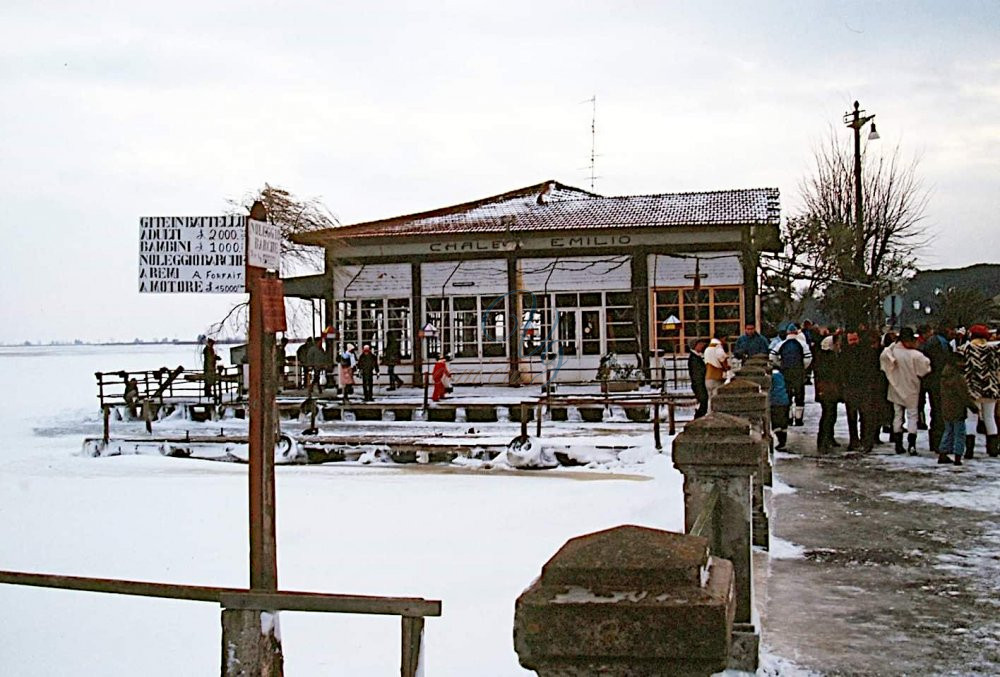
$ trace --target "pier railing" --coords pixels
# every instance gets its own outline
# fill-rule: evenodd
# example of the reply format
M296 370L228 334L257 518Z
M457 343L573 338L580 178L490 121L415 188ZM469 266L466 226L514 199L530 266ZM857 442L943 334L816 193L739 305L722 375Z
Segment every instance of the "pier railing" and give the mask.
M126 392L130 380L135 378L138 391L136 397L138 403L149 401L162 404L166 401L177 400L209 404L237 401L241 396L242 374L239 366L220 367L211 388L206 392L205 375L204 371L189 371L180 366L172 369L165 366L155 370L131 371L95 372L98 389L98 396L101 407L127 405Z
M8 584L93 592L219 603L223 610L298 611L361 614L392 615L401 617L401 677L414 677L418 671L425 617L441 616L441 601L419 598L346 595L296 591L264 591L236 588L187 585L43 574L10 571L0 571L0 584ZM223 665L223 674L229 674Z

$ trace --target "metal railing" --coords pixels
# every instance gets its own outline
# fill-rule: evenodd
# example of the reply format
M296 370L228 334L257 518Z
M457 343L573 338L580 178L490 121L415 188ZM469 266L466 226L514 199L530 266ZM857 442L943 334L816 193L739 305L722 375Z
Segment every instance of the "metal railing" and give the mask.
M126 398L126 391L130 380L135 378L138 391L136 397L137 402L152 401L162 404L167 400L217 404L239 400L241 395L242 371L239 366L220 367L210 395L206 393L204 371L186 371L181 365L173 369L165 367L155 370L131 371L95 372L100 407L130 405Z

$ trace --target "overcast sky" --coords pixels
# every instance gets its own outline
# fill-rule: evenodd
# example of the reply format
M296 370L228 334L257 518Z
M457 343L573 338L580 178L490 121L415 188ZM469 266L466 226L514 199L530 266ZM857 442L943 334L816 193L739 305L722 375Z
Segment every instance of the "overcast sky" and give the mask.
M597 193L613 195L774 186L781 190L783 215L793 212L814 149L830 132L850 136L841 119L855 99L876 116L882 146L920 159L919 171L930 193L926 224L937 240L922 258L926 267L956 267L998 260L1000 197L1000 2L519 2L186 2L70 2L5 0L0 6L0 319L0 341L173 337L190 338L204 331L238 296L137 294L138 222L142 215L207 215L223 213L226 203L270 182L302 196L319 196L344 224L444 206L552 179L589 188L591 96L597 96Z

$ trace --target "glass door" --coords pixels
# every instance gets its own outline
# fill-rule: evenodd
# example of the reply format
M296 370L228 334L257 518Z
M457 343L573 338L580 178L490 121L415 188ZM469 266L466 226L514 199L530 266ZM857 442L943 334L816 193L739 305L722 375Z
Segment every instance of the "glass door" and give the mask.
M582 355L601 355L601 332L600 309L582 309L579 311L580 319L582 350Z
M578 309L560 309L557 311L558 323L558 332L559 352L564 356L575 356L579 355L578 313Z

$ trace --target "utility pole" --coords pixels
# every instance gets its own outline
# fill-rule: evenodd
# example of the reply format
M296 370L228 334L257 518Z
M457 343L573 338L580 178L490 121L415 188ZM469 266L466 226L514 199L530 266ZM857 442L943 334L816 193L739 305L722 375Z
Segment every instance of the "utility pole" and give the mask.
M875 140L879 138L874 121L875 115L864 115L865 111L859 108L859 102L855 100L853 111L844 115L844 122L846 126L853 129L854 143L854 171L856 248L853 259L856 270L856 282L866 283L865 263L866 243L864 223L860 130L866 124L871 121L871 131L869 135L869 140ZM872 271L873 275L878 271Z

